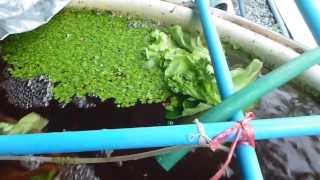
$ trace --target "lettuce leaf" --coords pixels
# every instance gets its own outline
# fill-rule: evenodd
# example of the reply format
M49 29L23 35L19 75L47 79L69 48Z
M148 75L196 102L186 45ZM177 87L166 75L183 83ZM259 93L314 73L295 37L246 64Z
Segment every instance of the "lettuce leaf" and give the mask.
M39 132L48 124L48 120L45 119L39 115L35 113L31 113L27 115L26 115L15 124L6 123L4 122L0 122L0 135L4 135L9 134L7 135L16 134L24 134L34 132Z
M171 91L179 97L171 97L165 106L167 111L166 116L167 119L175 119L181 117L194 115L195 114L204 111L221 102L209 54L207 49L202 43L199 36L193 36L190 34L183 32L180 26L174 26L169 28L167 32L161 32L160 30L156 30L151 33L152 43L146 48L145 53L147 58L146 67L151 70L154 68L160 68L164 73L164 79ZM238 68L231 71L232 78L236 91L244 87L257 78L262 68L262 62L256 59L255 59L245 68Z

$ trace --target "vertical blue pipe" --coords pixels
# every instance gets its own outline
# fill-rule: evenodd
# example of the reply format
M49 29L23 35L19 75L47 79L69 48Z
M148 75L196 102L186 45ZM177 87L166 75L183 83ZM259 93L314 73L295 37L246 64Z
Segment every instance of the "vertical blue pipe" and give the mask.
M199 12L205 37L208 47L212 63L214 67L215 75L219 89L220 94L223 100L224 99L233 94L233 84L229 69L224 53L221 42L220 41L208 8L209 6L207 0L196 0L196 2ZM263 178L257 156L254 149L250 145L243 144L238 147L237 152L238 158L240 162L240 165L243 178L249 180L259 180ZM237 121L243 119L243 112L239 111L233 115L232 120Z
M320 44L320 1L318 0L296 0L296 3L303 16L311 31L319 46Z
M245 15L245 6L244 8L245 4L245 0L238 0L238 4L240 15L240 16L244 17Z

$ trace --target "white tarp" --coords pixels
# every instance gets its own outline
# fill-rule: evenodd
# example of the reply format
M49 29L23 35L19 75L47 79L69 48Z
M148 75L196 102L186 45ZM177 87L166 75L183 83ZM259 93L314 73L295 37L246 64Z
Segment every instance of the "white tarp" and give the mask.
M2 40L6 37L11 34L24 32L32 30L38 27L43 24L47 23L50 19L64 7L68 4L70 0L0 0L0 40Z

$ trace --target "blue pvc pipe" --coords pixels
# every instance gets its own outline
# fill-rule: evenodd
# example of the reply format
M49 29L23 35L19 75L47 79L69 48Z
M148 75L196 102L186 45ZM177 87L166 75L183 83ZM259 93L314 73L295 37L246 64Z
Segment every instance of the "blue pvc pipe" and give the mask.
M260 171L260 166L258 163L257 157L256 154L255 149L248 145L241 144L237 149L236 153L239 160L240 161L238 161L242 177L242 179L246 180L250 180L263 179L263 177Z
M200 17L202 24L202 29L203 29L209 52L211 59L211 63L213 64L217 83L221 97L226 97L230 96L233 92L233 85L232 80L228 66L221 43L218 36L214 25L208 8L209 6L208 2L205 0L196 0L197 5L199 12Z
M209 10L209 3L205 0L195 0L199 11L200 19L202 23L202 28L204 33L212 63L214 68L215 75L220 94L223 100L228 97L234 93L232 79L229 68L227 63L221 43ZM251 179L258 180L263 179L262 173L260 167L257 156L253 148L249 145L244 144L238 147L239 156L238 157L240 162L242 175L244 179ZM244 118L243 114L240 110L232 116L232 120L236 121L240 121Z
M215 76L219 90L220 96L224 99L228 97L233 94L234 91L233 88L232 76L231 78L229 67L226 60L222 46L217 33L212 19L208 7L208 2L205 0L197 0L196 2L199 10L199 13L202 24L202 28L204 33L212 63L214 68ZM234 115L232 119L239 120L243 119L243 114L239 111Z
M320 1L318 0L296 0L296 3L303 16L311 31L319 46L320 44Z
M155 127L127 128L119 129L79 131L48 133L17 135L4 135L0 136L0 155L21 155L38 154L63 153L93 151L144 148L158 147L193 144L198 144L198 131L193 123L188 125L163 126ZM255 132L255 138L258 140L280 138L304 136L320 135L320 115L316 116L312 116L255 120L250 122ZM204 124L205 130L209 137L214 137L226 129L234 125L235 122L220 122L218 123L208 123ZM246 152L253 150L244 145L245 151L240 151L238 156L246 156ZM247 173L245 178L250 177L254 178L251 173Z

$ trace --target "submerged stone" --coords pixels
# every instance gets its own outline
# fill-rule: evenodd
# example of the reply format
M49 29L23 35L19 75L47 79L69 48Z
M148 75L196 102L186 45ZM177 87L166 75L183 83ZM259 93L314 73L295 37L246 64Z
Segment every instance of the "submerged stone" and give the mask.
M20 108L25 109L43 107L47 107L53 95L52 92L53 87L52 84L46 76L41 76L28 80L24 80L11 78L1 83L1 87L5 89L7 93L8 101L10 103Z

